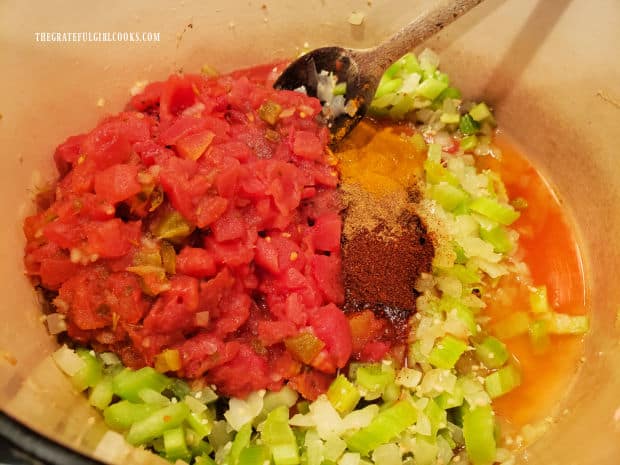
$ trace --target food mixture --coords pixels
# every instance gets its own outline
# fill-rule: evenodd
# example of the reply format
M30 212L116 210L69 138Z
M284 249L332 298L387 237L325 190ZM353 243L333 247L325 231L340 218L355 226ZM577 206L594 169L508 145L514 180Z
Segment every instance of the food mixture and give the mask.
M514 152L497 148L494 117L486 104L466 102L439 69L437 55L427 49L418 58L408 53L385 73L371 107L371 114L333 152L320 117L324 105L343 106L346 87L325 77L320 101L301 92L271 88L285 64L265 65L220 76L178 75L147 85L120 114L107 117L91 132L67 138L53 153L60 178L37 198L37 213L25 219L25 266L45 305L48 329L64 343L53 357L112 428L96 450L100 457L117 460L125 452L114 445L120 432L130 444L145 446L172 462L238 465L368 465L511 464L518 449L541 433L540 405L532 401L531 390L541 386L537 370L553 365L555 347L564 347L566 373L579 357L579 337L588 330L580 256L558 202L537 172ZM545 249L537 248L552 231L563 239ZM570 289L561 287L570 274Z

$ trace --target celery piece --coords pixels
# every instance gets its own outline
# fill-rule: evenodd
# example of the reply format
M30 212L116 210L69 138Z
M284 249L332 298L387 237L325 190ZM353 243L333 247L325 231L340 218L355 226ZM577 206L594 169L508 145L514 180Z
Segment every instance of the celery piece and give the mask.
M439 96L448 86L448 83L434 77L430 77L422 81L415 91L416 95L417 95L433 100Z
M104 410L111 402L114 394L113 392L112 381L110 377L105 377L94 386L90 392L89 397L89 404L100 410Z
M455 312L458 319L462 321L472 335L477 334L478 330L473 311L458 299L444 295L439 302L439 309L447 314Z
M198 440L195 436L193 430L186 430L186 439L191 453L194 457L198 456L207 455L213 452L214 448L210 443L204 440Z
M477 357L487 368L494 369L499 368L505 364L509 357L509 353L505 344L498 339L492 336L487 336L481 343L475 345L475 352Z
M240 455L243 449L249 446L252 432L252 426L251 422L247 422L237 433L233 441L228 458L228 465L238 465Z
M413 147L415 152L419 154L423 154L427 151L428 147L425 140L423 136L420 132L417 132L411 136L409 140Z
M448 169L441 165L441 163L437 162L427 159L424 163L424 168L426 176L426 180L431 184L437 184L441 182L445 182L453 186L458 186L459 182L457 178Z
M469 195L463 190L459 188L442 181L435 185L429 187L429 197L437 201L445 210L450 212L455 210L458 207L465 204L469 198Z
M300 462L296 440L292 430L288 423L289 415L289 409L285 406L280 406L271 411L262 425L261 439L270 449L275 465L296 465Z
M439 406L437 402L433 399L429 399L428 403L424 410L424 412L428 418L430 422L431 428L431 437L434 437L440 429L447 427L447 414L445 410Z
M571 315L553 312L549 323L549 332L552 334L560 334L564 335L568 334L577 335L586 333L589 328L589 318L585 315Z
M334 86L333 93L334 96L340 95L344 95L346 94L347 86L346 82L339 82Z
M250 445L241 451L237 465L264 465L265 463L269 463L269 450L266 446L260 445Z
M442 113L440 117L440 121L445 124L458 124L460 120L460 115L457 113Z
M187 425L192 429L199 439L202 439L211 433L213 427L213 423L209 419L204 413L191 412L186 419Z
M550 348L549 327L549 321L546 319L537 319L539 320L532 321L529 326L528 331L534 353L539 354L545 353Z
M411 74L416 73L420 74L422 71L420 64L416 56L412 53L407 53L402 57L398 60L402 63L402 70L407 74Z
M142 420L158 410L160 408L155 405L132 403L126 400L122 400L109 406L103 412L105 422L111 429L122 430L128 429L135 423Z
M166 406L170 404L170 399L153 389L149 388L143 388L138 392L138 396L143 402L149 404L153 404L162 407Z
M479 406L468 411L464 414L463 421L463 432L467 454L473 465L490 465L494 463L497 449L495 437L495 423L492 410L490 406Z
M102 362L87 349L79 348L76 351L77 355L81 358L85 365L71 377L71 379L74 385L79 391L83 391L88 388L96 385L102 377Z
M442 153L442 148L440 144L435 143L431 143L428 147L428 160L432 161L436 163L441 163Z
M162 435L166 431L180 426L190 413L189 407L183 402L179 402L158 410L141 420L132 424L126 438L129 443L133 445L138 445L145 444L153 439Z
M388 80L393 78L398 74L400 74L403 68L404 62L399 59L387 68L382 77L382 80Z
M331 384L327 392L327 397L334 407L341 415L345 415L353 410L359 401L361 396L358 390L344 375L340 374Z
M417 409L407 400L401 400L379 412L373 419L369 425L357 431L346 440L349 449L366 456L377 447L388 442L399 435L407 428L415 422L417 418Z
M518 369L512 365L508 365L489 375L485 379L485 389L491 398L494 399L502 396L516 388L521 384L521 376Z
M455 277L464 284L474 284L482 282L480 276L477 271L471 269L459 264L456 264L449 268L441 269L442 274L449 276Z
M120 397L134 402L138 402L142 401L138 393L143 389L148 388L160 393L171 384L171 380L167 377L159 373L151 367L145 367L138 370L133 370L126 368L115 376L112 381L113 385L114 393Z
M538 286L530 289L529 299L530 303L530 308L532 312L538 314L542 314L547 313L551 311L548 301L547 289L546 286Z
M458 360L467 348L467 344L465 342L450 335L447 335L437 343L430 353L428 360L430 364L438 368L449 369L453 368Z
M522 311L518 311L510 314L502 320L496 323L492 326L492 330L497 337L501 339L507 339L528 333L529 324L529 317L527 313Z
M172 429L164 431L163 434L164 449L166 458L171 461L175 461L181 459L189 460L191 458L185 438L185 433L183 427L177 427Z
M415 458L415 465L436 465L437 461L438 447L434 438L432 438L418 434L416 435L412 450Z
M355 382L365 393L364 397L371 400L381 396L384 392L388 385L393 384L395 380L395 371L392 366L381 363L361 365L357 370Z
M518 219L521 214L511 206L506 204L500 204L497 200L485 197L480 197L475 199L470 203L469 208L474 211L503 225L509 225Z
M389 111L389 115L392 119L399 120L403 120L406 114L414 109L414 101L410 96L406 95L399 96L400 98L394 102L392 107Z
M400 78L393 78L395 79L390 79L380 83L375 94L374 99L378 99L385 95L394 93L402 86L403 80Z
M456 88L452 87L447 87L438 97L437 99L441 101L442 101L448 98L460 100L462 96L460 91Z
M480 127L478 123L468 114L464 114L460 119L459 124L459 128L461 132L464 136L467 136L476 134Z
M469 112L469 114L475 122L480 122L486 119L492 115L487 105L483 101L473 107Z
M463 388L461 384L457 382L452 392L444 392L434 399L439 407L445 410L457 407L463 405L464 399L464 393Z
M472 134L473 135L469 135L462 138L459 145L461 150L465 152L473 150L477 145L478 143L478 139L476 135Z
M494 252L499 253L509 253L513 248L513 244L509 237L507 232L505 228L501 226L497 226L490 229L480 228L480 237L485 241L493 246Z

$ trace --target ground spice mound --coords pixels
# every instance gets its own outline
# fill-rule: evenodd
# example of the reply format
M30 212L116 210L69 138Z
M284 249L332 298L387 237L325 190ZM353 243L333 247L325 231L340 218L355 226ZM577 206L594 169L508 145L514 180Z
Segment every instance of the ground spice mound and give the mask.
M434 253L434 245L423 222L417 213L418 203L421 197L418 186L425 157L425 146L414 139L415 135L411 127L406 126L388 127L370 122L362 122L350 135L345 146L337 153L342 181L340 190L345 207L343 231L343 275L345 291L345 311L360 311L369 309L390 321L399 336L405 337L408 318L415 310L416 293L414 286L421 273L430 271Z
M345 292L345 311L357 311L369 308L376 312L380 312L394 323L404 322L415 307L416 292L413 287L421 272L429 272L434 253L434 248L419 217L411 214L404 214L400 220L400 230L397 234L390 233L383 224L366 233L359 233L351 239L346 241L343 247L343 268Z

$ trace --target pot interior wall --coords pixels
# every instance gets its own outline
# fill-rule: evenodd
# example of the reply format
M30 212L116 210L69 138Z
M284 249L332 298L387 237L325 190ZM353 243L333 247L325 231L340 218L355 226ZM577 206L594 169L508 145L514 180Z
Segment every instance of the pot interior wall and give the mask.
M31 195L53 176L52 149L68 135L90 129L101 116L121 110L135 81L161 79L178 69L196 73L204 63L223 71L295 55L303 48L335 43L355 47L370 46L412 18L430 2L317 0L300 4L283 0L239 2L164 1L46 2L33 11L17 0L6 0L0 7L0 63L3 73L0 89L0 144L4 152L1 160L0 181L3 187L0 210L4 220L0 268L4 297L0 307L0 408L14 418L61 443L91 455L105 430L100 419L47 357L57 344L46 332L34 293L22 273L22 220L31 210ZM620 362L618 318L620 288L615 282L620 263L620 248L615 243L620 234L620 163L616 160L617 132L620 125L620 62L616 59L620 35L620 4L615 0L585 1L489 0L428 43L442 55L442 65L469 98L483 97L494 106L502 129L528 154L556 188L574 220L583 248L593 316L593 332L586 342L586 359L561 405L569 413L561 416L546 436L524 453L532 464L615 465L620 454L620 427L613 417L620 418ZM55 31L159 31L160 43L36 43L34 33ZM128 451L106 459L114 463L155 463L161 461L142 451ZM346 20L353 10L366 13L362 26L351 26ZM102 108L96 104L101 97L106 100Z

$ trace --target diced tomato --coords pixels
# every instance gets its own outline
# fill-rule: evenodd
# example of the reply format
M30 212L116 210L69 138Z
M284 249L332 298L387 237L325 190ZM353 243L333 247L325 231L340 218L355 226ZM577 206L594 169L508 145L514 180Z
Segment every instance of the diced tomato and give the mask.
M333 380L333 376L314 370L308 370L310 371L305 371L293 377L289 381L289 386L300 393L305 398L312 401L316 400L318 396L326 392Z
M270 346L282 341L286 338L293 336L297 333L297 328L291 321L260 321L258 324L258 336L261 343L265 346Z
M208 197L204 197L199 200L196 207L196 225L202 228L209 226L220 218L226 210L228 206L228 200L218 196L210 196Z
M131 146L127 138L121 131L119 125L113 122L109 122L99 126L86 136L82 146L86 157L92 159L99 169L103 169L113 165L126 162L131 154Z
M314 226L312 228L312 240L315 250L336 252L340 249L340 245L342 224L342 220L337 212L328 212L316 218Z
M328 302L333 302L341 305L344 301L344 291L341 273L341 261L339 257L334 255L327 256L321 255L313 255L311 263L312 271L312 275L317 284L320 291Z
M216 268L213 255L203 248L184 247L176 258L176 266L177 272L198 278L204 278L214 276L216 272Z
M173 73L169 78L162 90L160 100L160 116L162 120L166 121L171 119L187 108L193 105L197 99L192 84L192 79L188 76L180 76Z
M131 250L132 246L137 246L140 239L140 230L141 226L140 222L123 223L120 219L116 218L112 220L88 223L86 231L87 240L90 251L100 257L119 257L125 255Z
M340 368L344 367L352 353L352 342L351 331L348 320L342 311L335 305L331 303L325 306L320 307L311 313L309 321L316 335L325 342L326 348L333 358L337 367Z
M294 137L293 150L296 155L303 158L311 160L321 160L325 154L324 145L316 134L308 131L297 131Z
M224 342L217 337L206 332L200 332L182 344L179 348L184 375L190 378L197 378L201 376L208 370L210 370L219 365L227 363L236 356L240 348L240 344L236 341L232 342Z
M144 111L159 104L160 98L165 86L165 82L154 82L147 84L142 92L132 97L130 104L132 107L139 111Z
M64 282L76 273L80 265L72 262L68 258L46 258L41 261L39 272L41 279L43 285L51 289L56 289Z
M236 211L229 211L214 222L211 226L211 230L215 239L220 242L228 241L242 238L247 230L247 226L241 215Z
M134 165L122 164L118 164L109 167L95 175L95 182L94 186L96 194L100 196L104 199L112 203L116 203L127 199L140 192L141 187L137 180L138 167Z
M68 139L57 147L54 154L54 160L59 173L60 173L61 177L65 175L77 162L82 153L82 145L86 136L82 134L83 135L71 136Z

